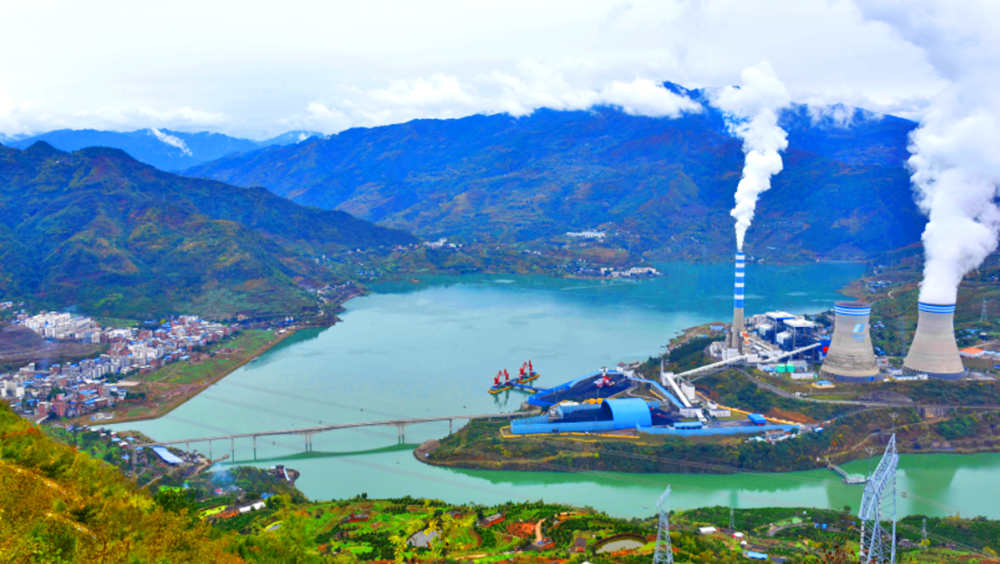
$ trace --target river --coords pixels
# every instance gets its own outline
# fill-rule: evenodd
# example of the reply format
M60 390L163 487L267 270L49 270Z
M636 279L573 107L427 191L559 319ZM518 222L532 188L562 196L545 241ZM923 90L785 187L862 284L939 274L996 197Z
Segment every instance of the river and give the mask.
M525 397L516 391L496 398L485 393L495 372L504 367L513 373L529 358L542 376L535 384L545 388L608 365L648 358L683 328L731 316L732 265L660 265L668 276L648 280L607 282L505 275L434 277L375 286L373 295L349 301L342 322L328 329L301 331L161 419L117 425L116 429L135 429L162 440L392 418L485 413L515 410ZM415 460L411 452L420 442L448 434L447 422L408 426L404 444L398 444L396 428L376 427L315 435L312 452L304 453L302 438L293 436L259 439L255 462L250 439L212 443L214 456L233 453L236 461L267 466L282 463L302 471L298 486L311 499L339 499L365 492L371 497L431 497L454 502L494 503L509 500L544 500L591 506L617 516L649 516L665 485L672 484L674 509L721 504L742 507L782 505L840 508L849 504L856 512L863 489L845 485L829 470L776 474L701 475L471 471L430 467ZM1000 474L1000 454L902 456L899 479L901 513L984 515L1000 519L1000 509L980 486ZM863 272L860 265L823 263L797 266L749 265L747 269L747 310L754 313L778 309L802 314L828 309L841 295L836 291ZM868 461L848 463L847 471L866 473ZM209 446L191 444L205 453Z

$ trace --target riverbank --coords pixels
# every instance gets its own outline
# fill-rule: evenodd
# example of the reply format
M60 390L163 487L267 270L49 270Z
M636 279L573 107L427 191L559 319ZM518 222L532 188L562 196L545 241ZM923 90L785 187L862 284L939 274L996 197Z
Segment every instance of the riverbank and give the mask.
M578 434L512 435L505 423L476 421L429 448L417 459L431 465L467 469L523 471L727 474L746 472L790 472L825 468L827 459L839 464L868 457L870 448L876 454L883 451L893 431L897 437L897 450L901 453L940 453L967 454L1000 451L1000 411L896 406L875 407L804 400L778 396L742 376L738 371L732 370L705 377L696 383L700 394L721 405L735 406L771 417L822 426L822 433L806 428L780 440L766 441L755 432L742 435L691 436L677 437L622 431L615 434Z
M276 331L260 329L244 330L224 340L214 344L205 352L192 354L192 360L168 365L149 373L130 377L123 381L131 399L127 399L117 405L111 419L92 420L92 413L67 422L79 424L112 424L156 419L170 413L234 371L251 362L295 333L297 328L289 328Z

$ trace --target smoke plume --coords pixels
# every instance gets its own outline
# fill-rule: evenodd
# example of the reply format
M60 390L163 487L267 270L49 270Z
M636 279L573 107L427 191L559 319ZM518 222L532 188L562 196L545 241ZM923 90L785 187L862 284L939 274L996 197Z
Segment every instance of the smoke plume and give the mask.
M741 87L726 87L719 90L711 102L724 113L731 132L743 140L743 149L746 155L742 176L735 194L736 205L730 214L736 219L736 236L738 249L742 250L746 232L751 224L759 195L769 189L771 176L781 171L783 164L779 152L787 148L786 132L777 125L777 111L790 104L790 97L784 86L777 78L770 64L766 61L741 72Z
M976 1L949 3L922 1L901 3L875 0L858 2L866 17L889 24L905 40L923 50L928 62L951 84L933 98L918 129L911 134L909 167L918 205L929 220L922 237L925 250L925 265L919 300L926 303L955 304L961 279L996 249L1000 235L1000 209L998 205L1000 178L1000 77L996 74L1000 61L1000 45L995 32L1000 23L1000 14L994 2Z
M192 153L183 140L175 136L164 133L156 128L150 128L150 131L157 139L166 144L180 149L183 154L187 156L192 156Z

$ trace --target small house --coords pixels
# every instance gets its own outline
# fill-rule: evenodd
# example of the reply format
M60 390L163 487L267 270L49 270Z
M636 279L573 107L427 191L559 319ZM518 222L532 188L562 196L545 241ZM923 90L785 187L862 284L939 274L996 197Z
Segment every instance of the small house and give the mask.
M496 524L504 521L505 517L502 513L496 513L485 518L480 522L480 526L485 527L489 527Z

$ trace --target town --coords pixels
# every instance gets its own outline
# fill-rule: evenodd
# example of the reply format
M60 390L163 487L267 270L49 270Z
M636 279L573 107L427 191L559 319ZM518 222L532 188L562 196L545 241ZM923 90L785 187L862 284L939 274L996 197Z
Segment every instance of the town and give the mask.
M30 315L21 311L12 323L27 328L45 339L72 340L106 346L106 351L96 358L85 359L78 362L45 366L32 362L11 373L0 374L0 399L7 402L14 411L27 418L40 422L50 417L71 418L94 412L93 420L103 419L100 412L126 399L129 387L135 384L124 379L131 375L148 373L170 363L189 360L191 352L230 335L239 328L207 321L191 315L172 317L151 328L126 328L102 327L92 318L64 312L50 312Z

